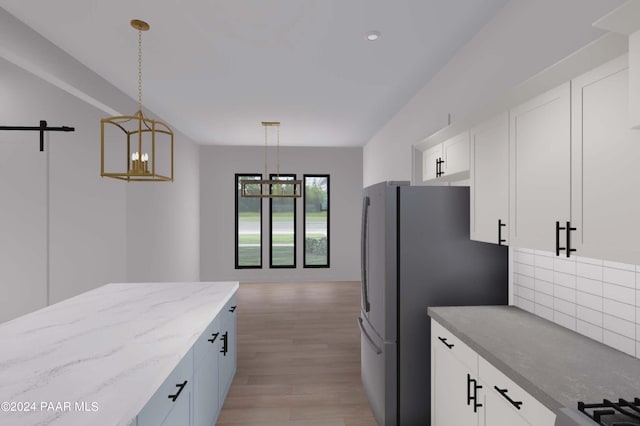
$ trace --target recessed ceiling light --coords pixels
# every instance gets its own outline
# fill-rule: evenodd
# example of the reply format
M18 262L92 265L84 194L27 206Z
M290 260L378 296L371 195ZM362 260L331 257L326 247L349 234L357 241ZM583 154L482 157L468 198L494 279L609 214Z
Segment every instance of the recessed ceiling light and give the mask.
M380 35L381 35L379 31L370 31L366 33L366 39L370 41L374 41L378 39L379 39Z

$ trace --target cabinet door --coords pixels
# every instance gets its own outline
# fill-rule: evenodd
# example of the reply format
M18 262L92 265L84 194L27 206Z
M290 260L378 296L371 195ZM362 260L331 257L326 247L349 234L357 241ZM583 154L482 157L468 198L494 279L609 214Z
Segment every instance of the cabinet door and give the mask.
M190 416L192 400L192 388L190 384L187 384L173 405L168 415L161 424L163 426L188 426L193 424Z
M573 136L573 198L572 209L575 217L573 223L577 229L572 235L572 246L576 248L578 255L635 263L640 263L640 228L637 223L640 212L640 198L637 194L640 183L638 164L640 157L640 130L630 129L628 121L629 89L627 54L574 80L572 86Z
M513 246L551 251L555 251L555 221L565 222L570 220L571 189L570 184L570 147L571 143L570 134L571 121L570 112L570 84L566 83L517 107L510 112L510 154L511 158L510 231L510 241Z
M194 361L194 394L193 417L195 426L211 426L217 418L220 406L219 393L219 361L220 317L223 313L220 313L211 324L196 344L197 346L200 341L205 342L195 348L200 349Z
M423 181L431 180L436 178L437 164L436 163L438 159L442 158L442 144L439 144L431 148L430 148L423 152Z
M222 407L235 373L237 360L237 334L236 317L237 301L235 294L226 305L221 315L221 332L224 336L226 332L226 351L223 351L225 342L221 342L219 356L219 389L220 407Z
M484 394L483 411L484 414L480 423L483 426L530 426L531 424L518 414L514 406L494 389L483 383L483 386L485 390Z
M471 182L470 201L471 209L470 216L471 222L470 227L471 239L491 243L499 243L498 238L499 234L503 240L502 245L508 245L509 214L509 119L507 112L471 130L470 135L471 153L470 176ZM505 225L499 232L499 221Z
M466 131L444 142L442 150L444 163L442 165L442 170L445 176L469 171L470 152L469 151L469 132Z

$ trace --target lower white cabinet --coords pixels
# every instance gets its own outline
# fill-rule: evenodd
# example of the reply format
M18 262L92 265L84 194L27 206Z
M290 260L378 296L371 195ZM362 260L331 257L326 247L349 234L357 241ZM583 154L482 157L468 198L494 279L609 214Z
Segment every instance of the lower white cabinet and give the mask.
M432 382L431 399L431 426L467 425L472 426L518 426L522 425L553 426L555 422L555 414L526 392L500 371L481 357L436 321L432 319L431 355Z
M236 371L237 355L236 296L234 294L171 373L137 416L137 426L211 426L215 424Z

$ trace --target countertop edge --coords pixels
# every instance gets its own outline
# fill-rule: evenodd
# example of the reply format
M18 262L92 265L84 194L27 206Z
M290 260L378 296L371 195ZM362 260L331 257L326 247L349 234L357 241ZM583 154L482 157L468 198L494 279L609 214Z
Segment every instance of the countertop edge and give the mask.
M494 355L487 349L478 344L469 336L454 326L430 307L428 307L427 312L430 317L434 319L472 349L479 355L503 373L510 379L520 386L533 397L558 416L561 410L564 406L546 393L533 383L525 378L507 364ZM509 307L523 312L531 316L531 314L514 306Z

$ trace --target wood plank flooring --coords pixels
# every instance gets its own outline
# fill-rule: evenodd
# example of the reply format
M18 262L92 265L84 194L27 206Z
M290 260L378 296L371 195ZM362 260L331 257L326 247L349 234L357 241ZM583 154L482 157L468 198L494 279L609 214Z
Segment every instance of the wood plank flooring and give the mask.
M217 422L219 426L257 425L264 426L376 426L365 396L360 377L360 336L357 324L360 300L360 282L323 282L319 283L242 283L238 292L238 361L237 372Z

